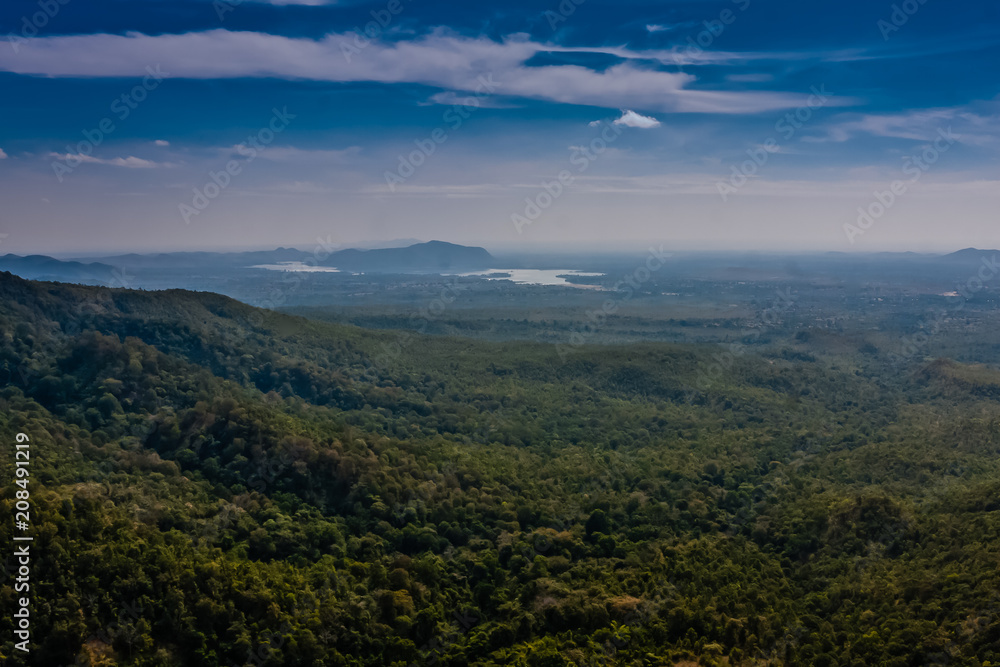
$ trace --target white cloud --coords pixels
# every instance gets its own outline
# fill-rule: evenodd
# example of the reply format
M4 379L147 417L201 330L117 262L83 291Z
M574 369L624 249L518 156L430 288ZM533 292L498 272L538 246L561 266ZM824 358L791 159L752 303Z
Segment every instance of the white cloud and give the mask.
M631 110L622 110L622 116L612 122L616 125L620 125L633 128L648 129L658 127L662 124L657 119L639 114Z
M479 108L505 109L514 108L519 108L518 105L500 101L494 97L489 96L465 95L457 93L453 91L445 91L431 96L426 104L455 105Z
M834 119L825 129L825 135L804 138L803 140L817 143L832 142L844 142L862 135L911 140L920 142L933 141L941 137L940 132L951 132L959 143L970 145L988 145L1000 142L1000 99L976 102L964 107L924 109L891 114L844 114Z
M310 181L296 181L292 182L287 182L277 183L266 189L276 192L287 194L328 194L334 192L333 188L315 183Z
M773 75L765 73L750 73L746 74L737 74L729 75L725 78L729 81L743 83L743 82L752 83L768 82L774 79Z
M937 128L953 119L956 114L951 110L927 110L914 113L879 115L865 115L855 120L845 122L831 129L833 136L836 140L844 140L857 131L878 136L920 140L933 139Z
M235 8L243 1L256 4L264 4L276 6L312 6L316 7L334 5L339 4L338 0L238 0L234 2L230 1L228 4Z
M683 22L674 24L647 24L645 28L647 32L652 33L676 31L686 28L692 28L700 25L696 22L692 21Z
M573 183L577 193L641 195L707 195L718 196L719 175L714 173L674 173L637 176L577 176ZM797 198L820 197L855 199L869 195L872 189L892 177L892 172L887 169L884 173L872 174L864 178L853 173L849 179L836 181L822 180L758 178L741 190L739 196ZM920 188L920 194L981 194L994 199L1000 196L1000 181L983 180L979 174L960 174L955 178L925 176Z
M160 140L158 139L153 142L155 146L160 147L166 147L170 146L170 142L165 140Z
M138 169L147 168L167 167L174 166L170 163L160 163L131 156L125 158L119 157L107 159L83 154L62 154L53 152L49 154L49 157L68 162L74 162L87 163Z
M319 162L331 162L344 163L357 156L361 151L360 146L353 146L343 149L303 149L291 146L270 146L258 153L258 157L281 162L291 161L302 162L312 161ZM242 145L230 146L226 151L232 153L234 157L246 157L245 149Z
M0 159L6 159L8 158L8 154L2 149L0 149Z
M146 63L155 62L166 77L205 79L257 77L347 82L416 83L464 93L484 91L483 72L489 72L496 94L570 104L608 107L609 98L629 107L668 112L751 113L799 107L808 96L786 92L693 90L695 75L654 69L647 64L653 59L672 63L678 52L639 52L616 48L566 48L532 42L524 35L512 35L500 43L484 37L468 38L440 30L417 39L395 42L373 41L359 51L354 33L330 34L318 40L218 29L201 32L150 36L139 33L76 35L33 38L19 42L19 53L0 49L0 71L56 77L129 77L146 75ZM615 54L626 61L600 72L577 65L526 66L527 62L539 52L556 50ZM844 101L830 100L830 106Z
M507 187L497 184L456 184L422 185L401 184L396 186L395 193L418 196L443 196L451 198L469 198L492 197L501 195L506 191ZM384 184L366 188L366 192L378 195L384 195L386 191ZM527 187L538 188L537 183Z

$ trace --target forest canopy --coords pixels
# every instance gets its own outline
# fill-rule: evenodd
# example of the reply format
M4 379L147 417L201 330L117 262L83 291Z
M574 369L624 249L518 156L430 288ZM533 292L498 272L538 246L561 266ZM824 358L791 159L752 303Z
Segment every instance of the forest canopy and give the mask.
M1000 574L995 546L1000 538L1000 370L942 358L897 366L872 351L836 350L822 331L736 357L702 389L696 385L720 352L714 345L657 343L583 347L564 359L551 345L522 341L497 342L363 329L260 310L211 293L145 292L33 282L2 274L0 278L0 437L9 444L22 432L32 439L33 652L14 650L11 616L4 614L0 651L10 664L55 665L656 665L988 665L1000 663ZM13 455L4 454L2 502L5 517L14 515ZM0 606L14 610L13 561L6 556ZM12 522L3 522L0 540L12 545Z

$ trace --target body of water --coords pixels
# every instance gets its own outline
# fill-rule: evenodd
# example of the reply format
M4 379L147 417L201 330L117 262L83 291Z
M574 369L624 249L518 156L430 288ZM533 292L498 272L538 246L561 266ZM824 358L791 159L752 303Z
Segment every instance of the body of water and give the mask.
M569 282L566 278L576 276L598 277L606 274L573 270L508 269L492 269L487 271L458 274L467 277L482 277L488 280L510 280L516 284L535 285L549 285L566 286L590 289L598 289L593 285L582 285Z
M317 266L294 261L275 264L256 265L249 268L258 268L277 271L296 272L320 272L339 273L339 269L332 267Z
M490 270L456 274L463 277L481 277L487 280L510 280L516 284L531 285L566 286L584 289L601 289L597 286L571 283L566 278L574 276L598 277L606 274L567 269L488 269ZM340 273L339 269L332 267L317 266L300 262L295 261L276 264L256 265L250 268L257 268L275 271L292 272L315 272Z

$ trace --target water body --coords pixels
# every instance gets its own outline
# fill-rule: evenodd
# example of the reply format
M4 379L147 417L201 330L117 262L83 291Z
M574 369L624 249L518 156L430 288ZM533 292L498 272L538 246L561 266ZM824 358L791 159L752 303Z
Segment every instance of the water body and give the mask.
M577 276L594 277L604 276L604 273L587 272L576 270L508 269L492 269L482 272L475 272L459 274L464 277L483 277L488 280L510 280L516 284L565 286L588 289L597 289L597 286L576 284L568 281L567 277Z
M316 272L337 273L341 272L338 268L317 266L295 261L285 262L277 264L253 265L249 268L258 268L277 271L294 272Z
M585 289L602 289L597 285L576 284L568 281L567 277L577 276L586 277L600 277L606 274L568 269L545 270L537 269L491 269L484 271L456 274L463 277L481 277L487 280L509 280L516 284L527 285L564 286ZM317 266L294 261L275 264L256 265L250 268L257 268L275 271L292 272L306 272L341 273L338 268Z

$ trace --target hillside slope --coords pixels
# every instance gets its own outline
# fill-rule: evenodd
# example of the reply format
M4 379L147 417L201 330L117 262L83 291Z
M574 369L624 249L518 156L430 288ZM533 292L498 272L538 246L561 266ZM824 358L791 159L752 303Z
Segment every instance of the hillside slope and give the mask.
M330 325L254 309L216 294L141 292L31 282L0 274L0 437L10 444L22 432L32 441L33 651L26 659L13 649L10 616L0 619L3 655L15 664L229 665L441 665L712 664L867 665L986 664L998 657L996 542L1000 534L1000 410L993 399L957 385L944 394L935 383L940 364L913 379L855 371L854 367L739 358L712 389L693 395L688 389L718 350L676 345L583 348L563 360L550 345L490 343ZM13 460L6 456L2 479L4 516L14 513ZM9 566L0 597L4 609L15 608ZM11 545L12 525L5 521L0 539ZM948 361L949 377L963 375Z

